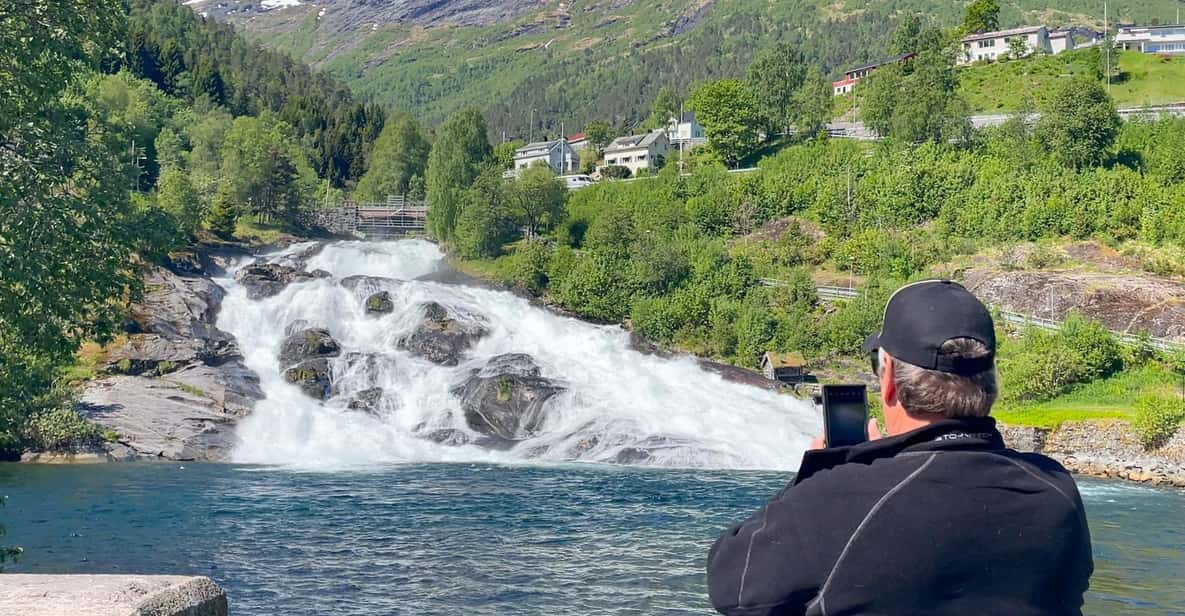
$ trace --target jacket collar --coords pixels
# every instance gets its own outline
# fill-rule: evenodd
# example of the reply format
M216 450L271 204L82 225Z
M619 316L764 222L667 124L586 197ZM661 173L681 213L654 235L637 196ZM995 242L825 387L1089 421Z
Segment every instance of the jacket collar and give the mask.
M959 418L943 420L904 434L852 446L831 448L806 452L794 483L799 483L820 471L849 463L870 464L876 460L893 457L901 453L919 451L964 450L1001 450L1005 448L1003 439L996 427L996 419L989 417L977 418Z

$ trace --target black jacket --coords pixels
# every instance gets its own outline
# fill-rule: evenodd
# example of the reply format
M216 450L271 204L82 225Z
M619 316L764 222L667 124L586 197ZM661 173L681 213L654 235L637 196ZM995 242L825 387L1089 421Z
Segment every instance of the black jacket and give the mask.
M708 554L708 582L711 600L717 610L728 615L955 614L1054 615L1079 614L1093 568L1089 532L1083 505L1072 477L1057 462L1040 455L1019 453L1006 448L992 418L948 420L902 435L855 446L806 452L796 479L751 518L724 533Z

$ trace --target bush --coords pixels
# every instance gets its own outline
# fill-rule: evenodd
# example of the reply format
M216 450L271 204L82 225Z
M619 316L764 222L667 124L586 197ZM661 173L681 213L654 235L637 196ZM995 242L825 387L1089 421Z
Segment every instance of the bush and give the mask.
M1139 441L1146 450L1156 449L1166 444L1175 434L1185 416L1185 404L1176 398L1159 395L1148 394L1141 397L1137 400L1133 428Z
M1107 377L1121 370L1123 366L1123 355L1121 347L1113 335L1098 322L1090 321L1073 311L1063 322L1058 335L1068 348L1079 367L1078 372L1082 380L1089 381Z
M75 451L96 445L102 442L103 434L97 426L81 416L72 408L62 407L36 413L27 420L25 428L25 436L30 446L38 450L47 451Z
M601 171L602 176L609 179L627 179L631 177L632 173L628 167L616 165L611 165L602 168Z
M535 295L540 295L548 285L547 269L552 253L551 248L543 242L533 241L519 246L510 260L510 283Z

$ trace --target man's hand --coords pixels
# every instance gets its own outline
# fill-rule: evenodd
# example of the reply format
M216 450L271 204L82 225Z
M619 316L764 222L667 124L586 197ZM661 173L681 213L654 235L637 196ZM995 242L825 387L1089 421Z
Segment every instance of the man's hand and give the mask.
M884 437L879 431L879 427L875 418L870 418L867 427L869 441L876 441ZM826 448L825 443L825 435L821 434L813 439L808 450L817 450Z

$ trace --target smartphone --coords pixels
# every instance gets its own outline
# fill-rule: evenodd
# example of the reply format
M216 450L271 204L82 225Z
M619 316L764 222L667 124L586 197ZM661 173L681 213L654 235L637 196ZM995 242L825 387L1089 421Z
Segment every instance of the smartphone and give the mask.
M824 418L825 447L841 447L862 443L868 440L867 425L869 418L865 385L824 385L822 389L822 403Z

